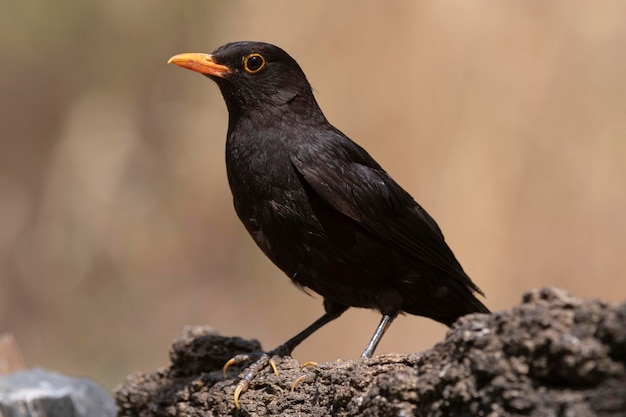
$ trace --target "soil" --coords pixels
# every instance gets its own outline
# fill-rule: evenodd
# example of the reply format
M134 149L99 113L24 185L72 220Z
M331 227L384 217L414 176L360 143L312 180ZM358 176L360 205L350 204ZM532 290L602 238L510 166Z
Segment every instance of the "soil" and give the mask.
M129 376L115 392L120 416L330 416L626 416L626 305L576 298L559 289L547 288L526 293L521 304L510 310L486 315L475 314L462 317L446 335L445 339L426 352L409 354L387 354L368 359L324 363L301 370L299 362L290 358L277 358L278 376L269 371L260 373L240 399L241 411L234 408L233 393L244 367L231 367L225 380L222 375L222 365L234 355L261 350L259 342L221 336L207 327L193 327L170 350L171 366L149 373L137 373ZM293 381L304 375L306 379L290 392Z

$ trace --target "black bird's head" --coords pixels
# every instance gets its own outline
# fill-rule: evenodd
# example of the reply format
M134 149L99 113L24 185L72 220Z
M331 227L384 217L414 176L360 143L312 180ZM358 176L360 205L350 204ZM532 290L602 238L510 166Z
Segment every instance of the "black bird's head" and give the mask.
M229 112L231 125L242 117L254 119L261 118L268 123L277 118L282 119L289 116L309 121L325 119L314 98L311 87L298 63L281 48L267 43L246 41L229 43L219 47L212 54L198 53L185 53L173 56L168 62L205 75L217 83L225 100Z

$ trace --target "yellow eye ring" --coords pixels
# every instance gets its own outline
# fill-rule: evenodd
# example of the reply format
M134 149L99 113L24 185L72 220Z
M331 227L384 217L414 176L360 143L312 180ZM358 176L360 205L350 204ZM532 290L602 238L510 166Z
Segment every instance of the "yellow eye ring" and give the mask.
M266 63L265 58L261 54L253 53L248 55L243 58L243 66L245 71L250 74L254 74L259 72L265 67Z

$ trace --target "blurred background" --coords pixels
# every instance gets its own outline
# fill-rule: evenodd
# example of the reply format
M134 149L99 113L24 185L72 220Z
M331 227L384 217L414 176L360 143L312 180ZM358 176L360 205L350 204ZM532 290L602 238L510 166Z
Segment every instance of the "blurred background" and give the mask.
M274 348L322 314L321 299L302 294L262 255L235 216L225 174L224 155L227 113L217 86L202 76L165 63L170 56L183 52L210 52L223 43L236 40L263 40L284 47L303 67L329 120L365 148L435 217L467 272L487 295L486 304L493 310L512 308L527 289L557 285L579 296L623 301L626 288L626 2L617 1L493 2L337 1L119 1L102 2L33 0L26 2L3 2L0 20L0 330L15 333L27 363L96 379L110 390L134 370L151 370L167 364L169 346L187 324L209 324L221 333L259 339L266 349ZM380 319L373 311L352 310L307 340L293 355L301 361L359 357ZM427 319L404 316L395 321L378 352L425 350L443 338L446 328Z

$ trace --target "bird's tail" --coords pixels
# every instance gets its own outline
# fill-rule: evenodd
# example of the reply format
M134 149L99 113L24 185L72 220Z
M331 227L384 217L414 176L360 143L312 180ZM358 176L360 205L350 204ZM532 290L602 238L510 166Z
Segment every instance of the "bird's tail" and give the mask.
M459 291L454 291L447 289L444 296L438 297L431 297L423 302L408 306L402 309L408 313L427 317L451 327L454 322L459 318L470 313L482 313L489 314L490 310L477 298L471 290L466 287Z

